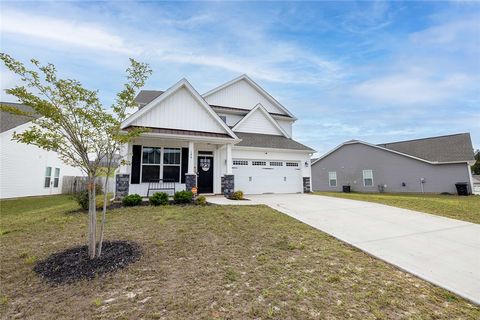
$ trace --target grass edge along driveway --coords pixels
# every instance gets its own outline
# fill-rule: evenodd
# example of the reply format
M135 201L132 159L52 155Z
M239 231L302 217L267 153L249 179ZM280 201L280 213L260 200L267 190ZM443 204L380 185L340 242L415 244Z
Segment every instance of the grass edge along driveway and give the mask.
M471 196L442 195L432 194L401 194L379 193L364 193L320 192L314 192L315 195L327 196L361 201L372 202L402 208L432 214L454 219L480 224L480 196L475 195Z

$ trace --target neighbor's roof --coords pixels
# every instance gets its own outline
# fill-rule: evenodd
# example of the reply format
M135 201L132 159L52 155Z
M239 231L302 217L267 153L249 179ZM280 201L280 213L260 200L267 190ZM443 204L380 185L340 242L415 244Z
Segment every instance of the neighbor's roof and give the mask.
M4 111L0 111L0 134L6 131L14 128L18 126L29 122L35 119L40 117L33 114L33 109L26 105L18 103L4 102L0 102L1 105L4 105L14 107L24 112L32 113L32 116L25 116L12 114Z
M141 108L152 101L163 93L164 93L164 91L154 90L141 90L137 95L134 100L139 104L140 108Z
M385 148L433 162L446 162L467 161L474 160L474 153L472 145L471 138L469 133L459 133L461 134L456 134L419 139L395 142L380 144L378 146Z
M238 138L243 140L234 146L249 147L254 147L271 148L280 149L301 150L313 152L316 151L292 139L287 138L283 136L272 135L251 133L235 132Z
M345 145L354 144L361 144L398 154L431 164L458 163L475 161L474 157L473 148L469 133L456 134L441 136L413 140L401 141L376 145L357 140L350 140L345 142L326 153L319 158L312 162L312 164L318 163L322 159L326 157Z

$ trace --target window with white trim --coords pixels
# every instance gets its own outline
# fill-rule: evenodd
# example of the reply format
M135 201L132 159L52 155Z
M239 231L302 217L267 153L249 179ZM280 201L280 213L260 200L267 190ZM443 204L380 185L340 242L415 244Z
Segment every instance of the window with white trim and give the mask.
M264 161L252 161L252 165L255 166L266 166L266 162Z
M286 166L289 167L298 167L299 165L299 163L295 162L286 162Z
M283 166L283 162L279 161L270 161L270 166Z
M180 168L181 164L181 148L163 148L163 181L169 181L180 182L180 176L181 172Z
M141 176L142 174L141 182L149 182L158 181L162 179L166 181L179 182L181 181L181 149L179 148L144 147L143 146L142 155L142 169Z
M336 172L330 172L328 173L329 179L329 186L332 187L336 187L337 185L337 176Z
M233 160L233 165L243 166L248 165L248 161L246 160Z
M372 187L374 185L373 180L373 171L371 170L363 170L363 178L364 186L367 187Z
M160 179L161 157L161 148L157 147L143 147L142 156L142 177L141 182L148 182L157 181Z
M54 182L53 186L54 188L58 188L59 186L59 180L60 172L60 168L55 168L54 178Z
M49 189L51 181L52 167L46 167L44 183L44 187Z

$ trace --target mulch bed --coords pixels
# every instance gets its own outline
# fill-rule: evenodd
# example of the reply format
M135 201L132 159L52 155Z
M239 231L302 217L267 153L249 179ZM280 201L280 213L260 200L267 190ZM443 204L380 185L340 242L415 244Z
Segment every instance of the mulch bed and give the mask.
M34 268L34 271L48 281L54 284L71 283L85 279L91 279L104 274L117 271L138 260L141 256L142 252L140 246L134 242L128 241L103 241L102 255L98 258L90 259L88 255L88 247L85 245L72 248L51 255L44 260L37 263Z

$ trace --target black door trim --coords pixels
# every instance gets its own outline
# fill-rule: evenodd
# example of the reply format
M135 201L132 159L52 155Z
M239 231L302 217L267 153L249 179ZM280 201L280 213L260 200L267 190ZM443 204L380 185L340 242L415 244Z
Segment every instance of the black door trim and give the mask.
M200 153L197 157L197 181L198 193L209 194L214 194L214 159L213 155L200 155ZM204 159L208 159L210 164L209 170L205 171L203 170L201 164L204 163Z

